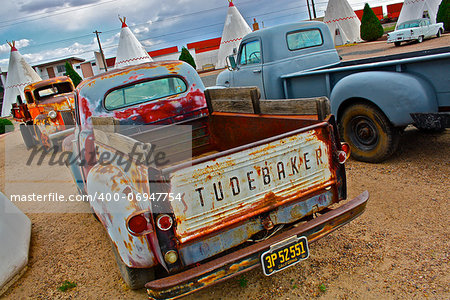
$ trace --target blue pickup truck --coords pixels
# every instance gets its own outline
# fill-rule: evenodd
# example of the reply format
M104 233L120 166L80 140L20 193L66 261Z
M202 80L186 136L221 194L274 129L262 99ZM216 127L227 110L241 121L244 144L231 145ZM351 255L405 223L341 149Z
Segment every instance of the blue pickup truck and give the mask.
M330 99L332 112L337 118L343 139L351 145L353 159L370 162L381 162L394 153L399 143L399 137L406 126L412 124L421 129L438 131L450 127L450 47L374 58L342 62L335 48L331 34L327 26L321 22L297 22L273 27L250 33L243 38L236 56L228 56L228 69L218 75L216 85L225 87L248 86L258 86L263 99L286 99L325 96Z

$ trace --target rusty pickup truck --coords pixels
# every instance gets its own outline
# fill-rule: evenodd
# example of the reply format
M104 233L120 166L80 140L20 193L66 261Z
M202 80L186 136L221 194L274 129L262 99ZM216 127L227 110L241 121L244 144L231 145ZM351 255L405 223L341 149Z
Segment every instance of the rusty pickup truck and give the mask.
M36 82L25 87L24 91L26 102L19 101L13 104L12 110L12 114L16 121L20 122L20 129L25 145L29 148L39 144L49 148L56 144L58 140L61 140L72 133L75 122L74 110L75 106L74 99L74 86L71 79L67 75L53 78Z
M367 192L343 204L347 194L344 163L349 155L349 146L340 142L335 120L329 113L329 102L326 98L277 100L261 100L258 88L205 89L198 75L188 64L178 61L147 63L111 71L84 81L76 90L77 126L75 134L64 141L65 149L71 149L75 159L71 167L80 191L88 196L90 205L108 233L122 277L131 288L146 288L151 299L176 298L258 267L268 276L308 258L310 244L356 218L364 211L368 198Z

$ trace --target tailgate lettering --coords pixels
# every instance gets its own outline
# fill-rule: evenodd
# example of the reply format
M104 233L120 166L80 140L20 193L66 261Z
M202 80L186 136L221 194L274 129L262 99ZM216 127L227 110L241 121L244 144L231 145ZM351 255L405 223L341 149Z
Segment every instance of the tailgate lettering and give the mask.
M267 167L263 167L262 169L263 179L264 185L270 184L271 180L269 172L269 168Z
M290 177L295 175L300 176L300 168L303 167L305 171L312 169L315 161L317 168L324 164L322 158L323 153L321 147L313 150L315 154L315 159L311 157L309 152L301 153L295 156L288 158L288 162L280 161L272 163L272 168L267 161L263 162L266 166L262 167L258 166L253 166L257 171L256 177L254 171L245 172L246 176L243 178L239 178L235 175L229 179L229 184L223 184L221 180L212 183L212 189L214 190L215 200L220 201L224 200L225 196L229 195L233 197L240 195L241 191L241 187L245 187L245 181L247 181L249 191L257 190L258 184L269 185L273 180L272 176L280 181L284 181ZM205 190L205 186L194 189L198 194L199 201L202 207L205 207L203 191ZM224 188L231 192L232 193L224 193ZM289 169L289 164L291 165Z
M194 190L197 191L199 195L200 202L202 207L204 206L203 196L202 194L202 190L204 190L204 187L201 187Z
M251 171L247 173L247 177L249 185L249 189L252 190L256 189L256 187L252 186L252 182L256 181L254 180L256 179L253 179L249 176L254 173L252 172L254 171Z
M286 177L284 169L284 165L283 162L279 162L277 163L278 177L280 181L282 179L281 176L282 175L283 175L283 179L287 178Z
M235 196L239 194L240 192L239 181L237 177L232 177L230 180L230 182L232 190L233 196Z
M311 168L308 164L310 161L311 160L307 159L307 157L309 153L307 151L304 155L304 159L305 165L306 170L312 169Z
M220 198L218 195L217 190L216 183L213 184L215 194L217 202L218 201L220 201L224 199L223 191L221 182L219 180L218 184L220 193Z

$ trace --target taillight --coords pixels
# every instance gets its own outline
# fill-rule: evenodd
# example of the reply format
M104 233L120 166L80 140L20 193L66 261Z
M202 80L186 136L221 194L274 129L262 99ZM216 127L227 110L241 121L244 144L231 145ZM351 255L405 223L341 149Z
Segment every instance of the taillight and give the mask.
M170 264L174 264L178 259L178 255L176 251L172 250L171 250L167 252L166 253L164 256L165 261Z
M131 232L137 234L139 234L147 230L148 228L148 223L146 218L142 215L135 215L128 220L128 227Z
M338 151L338 160L340 164L344 164L350 155L350 146L346 143L341 143L341 151Z
M164 215L159 215L156 220L156 224L159 229L163 231L167 231L168 230L172 227L173 223L173 222L172 218L168 215L166 214L162 214Z

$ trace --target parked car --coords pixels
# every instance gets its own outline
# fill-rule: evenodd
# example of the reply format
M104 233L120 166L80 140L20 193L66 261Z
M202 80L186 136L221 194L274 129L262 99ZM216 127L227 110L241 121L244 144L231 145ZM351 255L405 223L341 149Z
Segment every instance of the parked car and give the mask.
M331 113L336 116L341 132L341 136L352 147L352 157L358 160L370 162L381 162L395 152L399 142L399 136L406 126L413 124L419 129L440 130L450 126L450 47L350 61L341 62L328 27L323 22L297 22L267 28L250 33L244 37L237 52L237 61L233 56L229 56L229 68L218 75L216 85L226 87L258 86L264 99L286 99L326 96L331 100Z
M417 40L420 44L424 39L434 37L440 37L444 30L443 23L438 23L432 24L428 18L421 18L423 19L411 20L397 25L396 30L387 34L387 42L396 44L394 46L400 46L402 42Z
M268 276L308 257L308 245L363 214L368 198L367 191L343 205L335 205L347 197L345 167L349 146L340 142L335 120L330 114L329 102L325 97L284 101L261 100L257 88L212 89L205 92L200 77L190 65L180 61L147 63L115 70L85 80L76 90L77 129L74 135L66 138L64 145L75 154L71 169L81 192L91 197L89 203L103 225L112 243L113 250L124 281L132 288L146 287L151 299L172 299L211 285L257 267ZM156 149L150 157L155 160L142 162L138 157L147 157L147 149ZM103 162L104 157L115 157L108 165ZM158 158L164 157L166 163L158 164ZM189 128L188 135L183 135L183 128Z
M25 87L24 90L26 104L20 99L19 103L14 103L12 109L12 114L16 121L20 122L20 129L25 145L29 148L39 144L49 148L57 144L57 141L61 140L72 133L75 122L74 110L75 106L74 99L74 86L70 78L66 76L61 76L33 83Z

